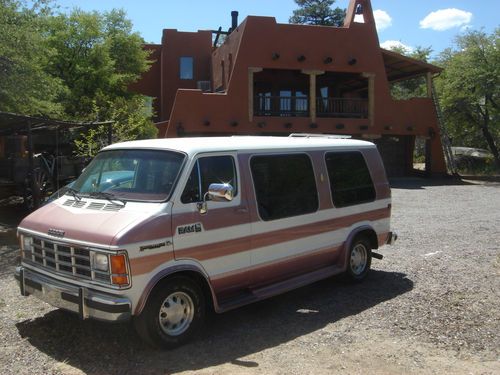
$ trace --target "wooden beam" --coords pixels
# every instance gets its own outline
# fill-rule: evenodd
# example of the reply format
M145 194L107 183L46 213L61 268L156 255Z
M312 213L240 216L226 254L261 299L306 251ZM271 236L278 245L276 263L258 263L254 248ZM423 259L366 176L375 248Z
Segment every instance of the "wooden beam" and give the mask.
M248 70L248 110L249 122L253 122L254 110L254 73L260 72L264 69L263 68L253 67L249 67Z
M362 73L362 77L368 78L368 115L370 126L374 127L375 123L375 117L374 119L375 111L375 74L373 73Z

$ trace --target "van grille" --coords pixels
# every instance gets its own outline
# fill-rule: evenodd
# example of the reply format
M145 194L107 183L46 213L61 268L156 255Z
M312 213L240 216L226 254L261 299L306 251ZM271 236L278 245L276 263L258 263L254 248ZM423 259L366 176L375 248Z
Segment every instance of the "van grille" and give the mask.
M57 274L73 276L81 279L94 281L105 284L111 284L111 277L110 273L97 270L92 268L91 258L93 251L83 248L61 244L45 239L34 237L32 245L28 248L24 249L23 255L23 259L28 262L40 266L44 269Z

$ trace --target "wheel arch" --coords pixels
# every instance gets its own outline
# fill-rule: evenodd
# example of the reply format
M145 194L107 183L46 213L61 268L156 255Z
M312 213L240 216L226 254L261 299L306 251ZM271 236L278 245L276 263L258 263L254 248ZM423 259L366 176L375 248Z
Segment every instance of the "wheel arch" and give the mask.
M166 279L176 276L181 276L189 278L198 284L202 290L203 293L206 300L207 307L210 307L217 311L219 310L215 294L212 288L208 277L204 271L194 265L188 264L171 267L163 270L155 275L148 283L140 298L134 311L135 316L140 315L143 310L150 295L154 288L160 283Z
M377 235L374 229L369 225L363 225L358 227L357 227L351 231L345 242L344 249L344 269L348 268L347 267L347 256L348 250L354 241L360 237L364 237L368 239L370 243L371 249L378 249L378 240Z

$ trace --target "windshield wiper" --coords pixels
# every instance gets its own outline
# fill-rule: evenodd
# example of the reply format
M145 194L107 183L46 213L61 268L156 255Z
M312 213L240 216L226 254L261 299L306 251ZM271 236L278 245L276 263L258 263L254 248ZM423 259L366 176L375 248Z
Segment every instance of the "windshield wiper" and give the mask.
M98 192L92 192L88 193L89 196L95 198L101 198L106 199L112 203L119 202L124 206L126 205L126 201L122 200L123 199L117 198L114 194L107 192L102 192L96 191Z
M82 198L82 197L78 195L79 191L73 188L69 187L68 187L65 192L64 194L66 194L68 193L73 196L76 200L80 201Z

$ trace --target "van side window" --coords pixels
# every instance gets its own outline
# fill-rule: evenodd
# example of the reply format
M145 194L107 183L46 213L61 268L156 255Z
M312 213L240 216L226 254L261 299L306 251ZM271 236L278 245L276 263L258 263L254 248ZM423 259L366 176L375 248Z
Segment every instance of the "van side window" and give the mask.
M234 196L237 196L237 180L235 164L232 156L212 156L210 157L202 157L198 159L193 168L187 182L181 198L181 203L190 203L202 201L204 195L208 190L210 184L215 183L230 183L234 190Z
M335 207L344 207L374 201L375 197L375 191L369 171L363 156L360 152L334 152L326 154L325 159L329 177L332 198Z
M318 198L314 174L311 161L307 154L291 154L289 155L277 155L255 156L251 158L251 168L259 213L262 220L267 221L311 213L318 210Z

